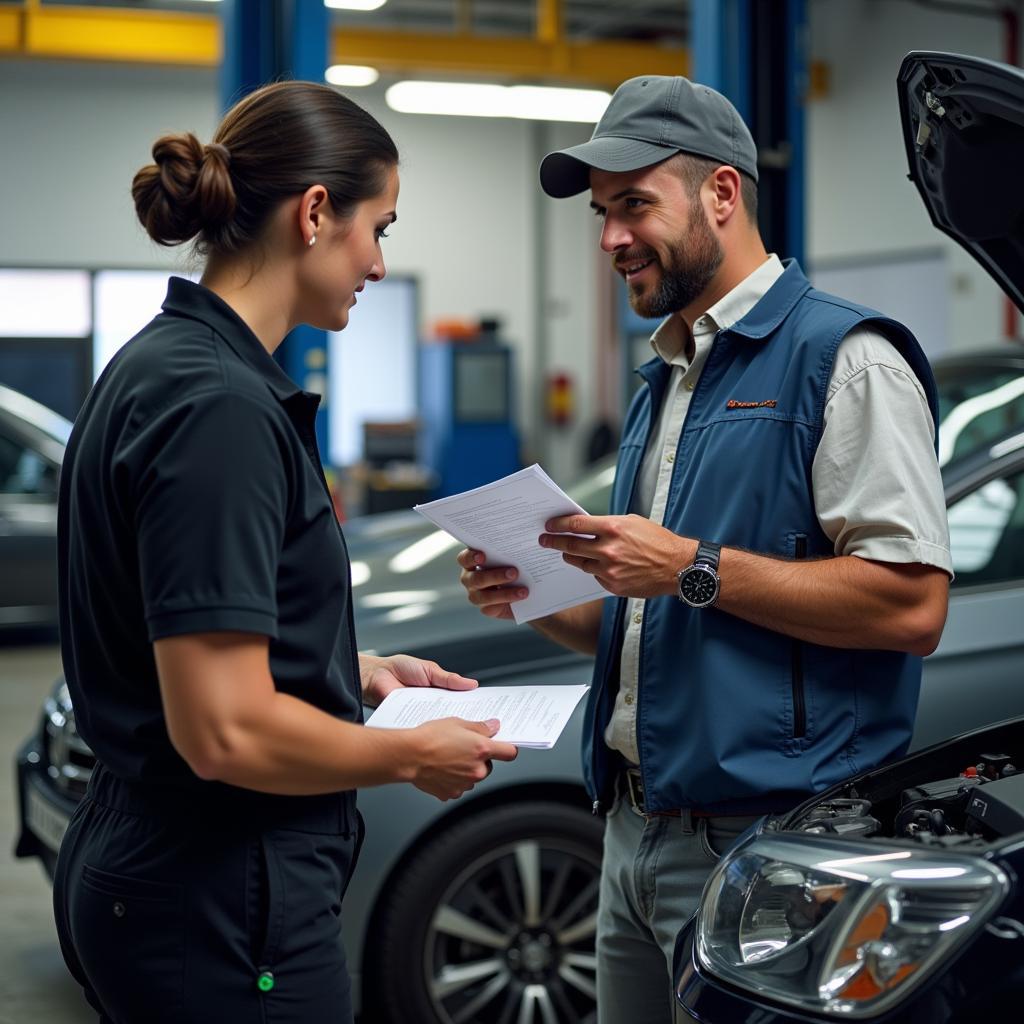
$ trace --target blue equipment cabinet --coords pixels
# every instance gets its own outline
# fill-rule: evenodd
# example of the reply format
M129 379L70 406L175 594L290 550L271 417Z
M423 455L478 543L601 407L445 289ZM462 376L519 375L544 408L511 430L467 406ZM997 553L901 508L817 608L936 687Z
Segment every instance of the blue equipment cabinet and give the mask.
M520 469L519 440L513 421L513 353L492 334L485 334L481 339L470 341L439 340L423 344L420 353L421 458L439 477L438 496L448 496L486 483Z

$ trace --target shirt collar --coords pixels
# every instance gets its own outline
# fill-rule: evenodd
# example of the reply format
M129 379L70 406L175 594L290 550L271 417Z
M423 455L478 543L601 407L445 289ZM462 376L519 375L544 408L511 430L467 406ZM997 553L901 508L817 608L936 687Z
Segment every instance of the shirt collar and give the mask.
M784 267L778 256L772 253L767 260L738 284L695 321L693 333L696 347L700 348L701 336L728 329L745 317L768 292L784 272ZM666 363L677 362L684 351L688 330L687 326L679 314L673 314L661 323L652 336L651 343L654 352Z
M162 308L167 313L188 318L205 324L218 334L238 357L263 378L272 392L283 402L302 391L267 351L252 330L232 308L213 292L200 284L178 277L170 277L168 289Z

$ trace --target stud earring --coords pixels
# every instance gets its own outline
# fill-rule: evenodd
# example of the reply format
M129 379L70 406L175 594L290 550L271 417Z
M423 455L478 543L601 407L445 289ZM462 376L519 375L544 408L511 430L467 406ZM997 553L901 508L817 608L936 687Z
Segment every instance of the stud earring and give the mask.
M316 240L316 235L312 235L309 240L308 245L310 247L311 247L315 244Z

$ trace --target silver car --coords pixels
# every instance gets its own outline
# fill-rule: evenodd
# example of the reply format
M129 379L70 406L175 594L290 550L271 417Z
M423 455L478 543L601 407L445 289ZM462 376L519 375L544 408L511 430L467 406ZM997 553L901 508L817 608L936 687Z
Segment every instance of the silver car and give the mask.
M0 385L0 628L54 626L57 620L56 523L57 478L72 425L68 420L17 391Z

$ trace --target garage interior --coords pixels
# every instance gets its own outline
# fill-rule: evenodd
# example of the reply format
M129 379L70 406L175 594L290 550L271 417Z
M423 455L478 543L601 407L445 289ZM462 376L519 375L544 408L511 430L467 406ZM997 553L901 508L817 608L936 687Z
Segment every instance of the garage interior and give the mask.
M687 75L727 93L751 124L762 159L761 224L770 251L797 258L817 287L887 311L913 329L930 359L988 351L1024 356L1022 315L980 265L932 225L907 176L895 87L899 63L909 50L955 51L1019 66L1024 3L993 0L407 0L269 3L139 0L114 3L27 0L0 5L0 272L0 386L18 390L72 421L89 389L118 348L155 313L171 273L198 278L199 266L184 250L160 250L135 223L127 184L160 131L188 129L207 140L230 99L282 75L328 81L371 111L394 136L402 156L400 218L385 249L389 273L344 336L299 327L277 357L296 383L323 396L316 433L341 521L396 511L478 485L537 461L561 484L585 477L610 456L655 324L635 316L598 240L586 195L556 202L540 193L535 169L546 152L588 140L601 105L621 81L639 74ZM14 764L61 670L52 606L44 594L0 610L0 749L6 769L0 792L0 994L0 1024L76 1024L94 1019L60 957L53 926L49 882L36 859L14 857L19 825ZM420 111L424 84L557 88L587 93L592 107L546 119L544 109L494 116L495 93L473 112ZM396 625L426 614L414 594L388 613ZM20 563L12 553L0 571L11 582Z

